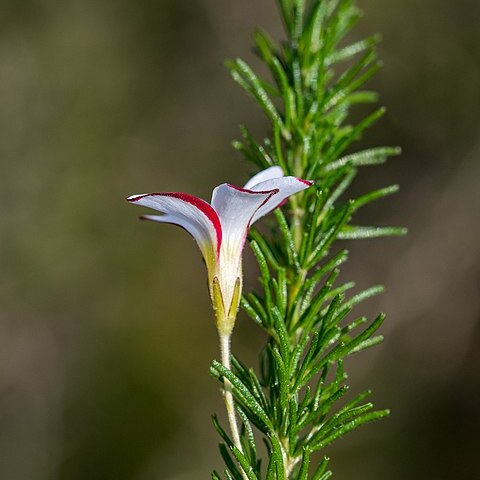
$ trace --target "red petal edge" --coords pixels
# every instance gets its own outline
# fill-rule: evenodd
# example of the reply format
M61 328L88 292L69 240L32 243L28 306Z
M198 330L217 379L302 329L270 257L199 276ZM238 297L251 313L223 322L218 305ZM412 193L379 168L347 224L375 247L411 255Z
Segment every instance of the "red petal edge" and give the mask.
M304 184L310 187L316 182L313 181L305 180L298 177L295 177L295 179ZM290 196L288 196L277 205L272 211L282 207L286 204L287 204L290 198Z
M231 184L226 184L231 188L232 188L238 191L251 194L272 194L267 199L267 200L274 194L278 193L279 191L277 188L269 190L261 191L256 191L239 187L235 185Z
M297 177L295 177L298 181L304 184L309 186L309 187L313 185L314 183L314 181L305 180Z
M252 194L264 194L262 195L268 194L268 198L267 196L262 203L257 209L256 211L268 202L271 198L271 197L279 192L279 189L276 188L274 189L263 191L255 191L248 189L243 188L232 184L227 184L229 187L241 192ZM245 230L242 245L242 250L246 239L253 215L252 216Z
M217 236L217 255L219 255L222 241L222 229L220 221L217 214L211 205L205 201L195 196L180 192L155 192L153 193L139 195L134 197L130 197L127 199L130 203L134 203L143 198L151 196L164 196L176 198L188 203L194 206L207 216L207 217L213 225Z
M252 194L270 194L264 200L260 206L258 207L256 211L264 205L269 201L271 197L279 192L279 191L278 187L270 190L260 191L255 191L236 186L232 184L227 184L229 187L241 192ZM250 222L249 222L245 236L247 235L248 230L250 227ZM252 217L253 219L253 214Z

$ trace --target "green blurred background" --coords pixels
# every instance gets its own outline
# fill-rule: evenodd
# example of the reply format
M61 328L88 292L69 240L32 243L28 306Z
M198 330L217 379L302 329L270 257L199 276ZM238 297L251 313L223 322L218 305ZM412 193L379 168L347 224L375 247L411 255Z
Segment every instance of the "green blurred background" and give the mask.
M106 1L2 0L0 8L0 480L193 480L209 478L210 468L221 466L209 413L223 410L217 383L208 375L208 365L218 352L201 257L191 238L178 228L137 222L140 210L125 203L127 194L178 189L208 198L212 187L226 180L242 185L251 170L230 148L230 140L238 136L238 123L248 123L257 134L265 133L266 123L252 102L232 83L222 65L224 57L241 56L252 62L250 33L262 25L277 39L282 33L273 0ZM371 83L389 109L386 118L367 135L365 145L402 144L405 154L384 167L364 171L352 189L357 192L399 181L402 192L362 213L361 222L406 225L411 230L408 238L364 241L349 245L351 257L342 279L355 280L360 288L384 282L389 291L364 308L369 313L386 310L385 344L350 361L352 391L374 387L377 406L393 408L392 418L350 435L329 450L337 479L479 479L479 301L480 56L479 43L480 5L478 0L361 0L366 15L355 33L358 37L380 31L385 36L380 51L386 66ZM234 339L234 351L252 363L265 337L242 316ZM255 281L256 267L247 253L247 287Z

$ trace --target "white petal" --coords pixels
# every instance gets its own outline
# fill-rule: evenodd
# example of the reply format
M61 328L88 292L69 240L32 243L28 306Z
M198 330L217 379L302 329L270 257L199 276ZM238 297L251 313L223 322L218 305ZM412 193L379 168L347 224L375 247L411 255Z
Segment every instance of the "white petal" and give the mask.
M280 206L292 195L308 188L312 186L313 182L304 180L293 176L283 177L271 179L265 181L254 185L251 189L255 191L261 191L265 190L278 189L278 193L270 198L269 197L268 201L257 210L252 220L252 224L260 218L274 210L276 208Z
M278 166L273 166L261 171L255 175L245 184L244 189L252 189L256 185L262 182L273 179L283 177L284 175L282 168Z
M222 239L222 230L219 218L214 209L206 202L196 197L187 194L176 192L169 192L165 193L156 193L130 196L127 200L132 203L154 209L165 214L160 216L152 215L148 215L141 218L163 223L171 223L180 226L189 232L194 238L199 246L209 268L215 260L212 256L217 257L220 250Z
M278 193L275 187L266 191L260 190L248 190L228 184L222 184L214 189L211 203L218 215L222 226L223 238L223 242L228 244L229 248L236 248L241 252L247 231L255 212L274 195Z
M235 294L235 286L242 275L241 258L247 232L255 212L272 196L276 195L279 190L259 191L248 190L228 184L222 184L214 189L212 197L212 205L219 217L222 227L223 236L218 265L218 276L219 286L222 293L225 309L230 310Z

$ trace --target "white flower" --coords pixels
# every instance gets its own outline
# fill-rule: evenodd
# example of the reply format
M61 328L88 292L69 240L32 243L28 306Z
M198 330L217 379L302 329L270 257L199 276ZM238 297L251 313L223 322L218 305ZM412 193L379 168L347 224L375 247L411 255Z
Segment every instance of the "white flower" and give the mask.
M210 293L216 316L217 327L221 335L229 336L233 328L240 300L242 285L242 252L249 227L259 219L284 203L290 196L311 186L313 182L289 176L285 177L281 168L274 166L260 172L251 178L243 188L226 183L218 186L213 191L211 205L200 198L183 193L174 192L142 194L129 197L127 201L159 211L164 215L148 215L141 218L158 222L175 224L187 230L195 239L203 255L208 271L208 280Z

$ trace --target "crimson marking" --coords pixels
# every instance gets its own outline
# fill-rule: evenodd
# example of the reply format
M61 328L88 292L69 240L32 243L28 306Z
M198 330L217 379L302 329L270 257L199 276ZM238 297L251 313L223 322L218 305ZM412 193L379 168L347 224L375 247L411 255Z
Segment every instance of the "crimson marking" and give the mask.
M204 213L213 225L217 238L217 255L219 255L222 241L222 227L218 216L212 206L205 201L195 196L180 192L153 192L155 193L144 194L133 197L127 199L130 203L134 203L145 197L156 196L163 196L176 198L192 205Z
M309 186L309 187L313 185L314 183L314 181L305 180L297 177L295 177L298 181L304 184Z
M279 190L275 188L275 189L268 190L262 191L256 191L236 186L232 184L227 184L228 186L229 187L238 191L251 194L270 194L271 197L274 194L278 193Z

